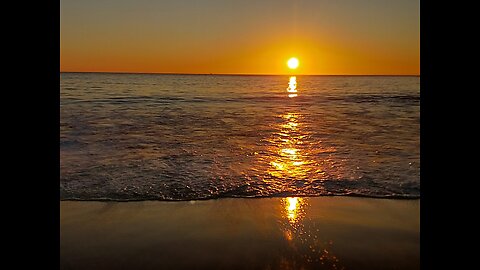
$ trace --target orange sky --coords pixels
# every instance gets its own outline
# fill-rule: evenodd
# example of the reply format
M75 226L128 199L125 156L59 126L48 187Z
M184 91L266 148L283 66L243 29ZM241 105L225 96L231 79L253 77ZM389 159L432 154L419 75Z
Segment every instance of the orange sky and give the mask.
M371 0L315 1L282 0L272 1L190 0L178 1L120 0L84 1L61 0L61 71L94 72L212 73L231 74L287 74L291 72L286 65L287 59L295 55L301 62L295 74L384 75L419 75L419 53L420 36L419 21L419 0L401 0L395 1Z

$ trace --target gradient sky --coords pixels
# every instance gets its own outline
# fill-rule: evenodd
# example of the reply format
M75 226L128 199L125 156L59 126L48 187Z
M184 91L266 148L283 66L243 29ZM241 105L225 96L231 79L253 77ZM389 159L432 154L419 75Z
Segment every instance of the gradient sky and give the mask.
M61 71L96 72L212 73L245 74L287 74L291 72L285 64L289 57L296 56L301 62L295 74L318 74L419 75L420 27L419 0L265 0L261 1L205 0L61 0L61 25L60 47Z

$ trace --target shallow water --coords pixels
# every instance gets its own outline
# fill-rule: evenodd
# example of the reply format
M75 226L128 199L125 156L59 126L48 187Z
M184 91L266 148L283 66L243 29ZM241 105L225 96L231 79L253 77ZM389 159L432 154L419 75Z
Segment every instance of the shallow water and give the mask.
M184 200L226 197L315 196L328 195L356 195L360 196L418 198L420 192L419 135L420 77L297 76L294 91L289 76L247 76L61 73L60 134L60 199L96 200Z

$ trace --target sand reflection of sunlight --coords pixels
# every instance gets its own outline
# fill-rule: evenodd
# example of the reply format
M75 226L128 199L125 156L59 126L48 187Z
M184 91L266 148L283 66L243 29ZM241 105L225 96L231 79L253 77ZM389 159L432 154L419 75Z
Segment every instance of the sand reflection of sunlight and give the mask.
M304 269L303 265L307 269L311 268L316 269L320 266L324 269L344 269L339 260L332 251L333 242L320 233L321 229L318 224L310 222L306 212L307 208L311 207L308 197L287 197L281 199L282 209L282 216L284 220L282 229L284 237L290 248L291 261L288 261L292 266L297 265L294 268ZM319 209L317 205L316 209Z
M283 200L286 216L288 220L291 224L294 224L298 222L304 215L303 207L305 202L303 198L297 197L288 197L283 199Z

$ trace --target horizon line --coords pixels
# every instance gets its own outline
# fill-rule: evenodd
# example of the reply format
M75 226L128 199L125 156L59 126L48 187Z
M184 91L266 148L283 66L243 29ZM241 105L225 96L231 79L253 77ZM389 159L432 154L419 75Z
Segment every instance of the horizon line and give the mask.
M385 76L383 77L390 76L395 76L416 77L420 77L420 74L268 74L266 73L262 74L240 73L188 73L166 72L120 72L98 71L60 71L60 73L90 73L113 74L136 74L143 75L141 74L148 75L204 75L237 76Z

